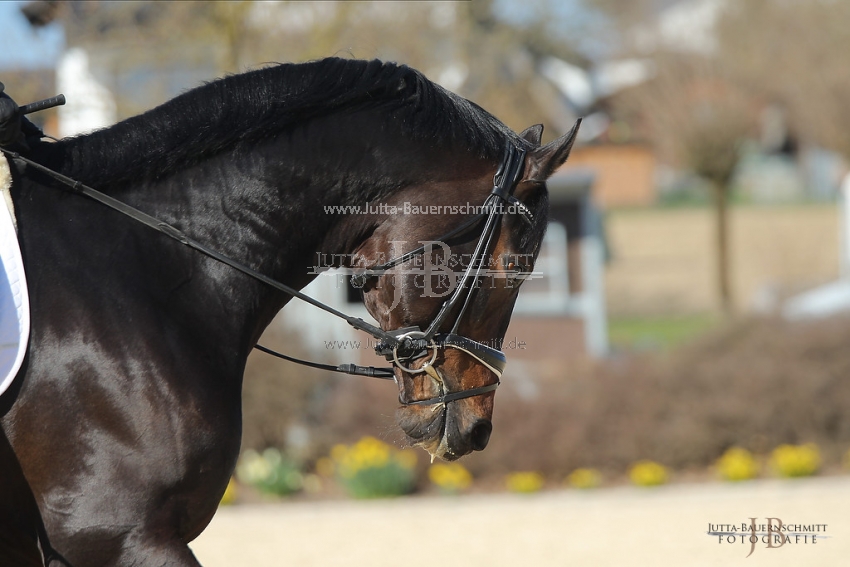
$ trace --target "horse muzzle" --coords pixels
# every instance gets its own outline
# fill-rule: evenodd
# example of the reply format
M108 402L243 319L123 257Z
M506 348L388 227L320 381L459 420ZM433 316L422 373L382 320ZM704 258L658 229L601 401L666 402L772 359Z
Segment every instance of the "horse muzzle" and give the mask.
M452 393L445 393L448 388L441 370L426 363L424 367L425 375L415 378L410 377L402 383L401 390L408 384L417 398L426 397L421 404L413 403L402 404L397 413L399 425L415 445L423 447L434 457L452 461L472 452L482 450L487 446L492 430L491 418L493 405L493 395L487 395L498 387L498 382L480 388L460 390L457 398L451 398ZM474 390L481 390L472 396L467 395Z

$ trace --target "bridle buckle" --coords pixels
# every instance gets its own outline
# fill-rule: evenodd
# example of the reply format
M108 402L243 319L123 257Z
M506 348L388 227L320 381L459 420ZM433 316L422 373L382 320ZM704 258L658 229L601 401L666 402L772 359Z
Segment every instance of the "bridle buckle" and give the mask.
M399 342L392 350L392 359L396 366L402 370L411 374L416 374L426 372L426 368L432 365L435 361L438 353L439 345L432 339L426 339L426 333L418 330L414 330L398 336ZM421 367L416 369L403 365L399 358L399 349L406 349L413 352L410 356L405 356L402 352L402 359L408 360L421 358L420 352L424 350L427 355L427 350L433 350L432 357Z

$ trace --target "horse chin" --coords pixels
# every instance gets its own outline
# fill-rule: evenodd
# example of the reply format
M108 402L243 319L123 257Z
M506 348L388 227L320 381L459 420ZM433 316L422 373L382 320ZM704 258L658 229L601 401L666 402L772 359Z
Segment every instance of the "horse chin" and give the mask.
M471 452L470 448L452 446L449 439L456 436L448 435L446 430L447 420L451 416L444 405L435 410L427 410L430 415L423 415L424 412L406 412L402 408L399 422L409 439L412 446L420 447L429 453L432 462L437 459L445 461L454 461Z
M441 455L441 448L440 448L443 443L443 436L438 437L440 438L427 441L422 441L415 443L415 447L416 446L420 447L430 454L432 464L437 458L442 458Z
M433 455L438 452L440 444L443 442L445 421L445 410L433 411L432 407L414 408L406 406L397 410L397 422L407 437L412 446L421 447Z
M462 454L456 454L448 444L446 435L442 435L436 448L433 452L429 451L432 458L432 463L435 458L450 462L457 460L463 456Z
M464 455L455 454L449 446L445 435L441 435L437 438L424 441L415 442L414 446L420 447L429 453L432 463L437 459L450 462L457 460Z
M421 439L414 442L414 446L420 447L430 454L432 464L437 459L448 461L453 461L459 459L461 455L456 455L449 446L447 440L444 430L441 429L440 433L435 437L428 439ZM443 420L446 419L444 415Z

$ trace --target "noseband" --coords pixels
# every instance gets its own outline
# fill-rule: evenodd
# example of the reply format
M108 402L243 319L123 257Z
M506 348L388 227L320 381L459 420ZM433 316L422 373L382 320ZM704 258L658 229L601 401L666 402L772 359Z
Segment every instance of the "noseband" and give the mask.
M398 400L404 405L436 405L493 392L498 387L506 362L504 352L456 333L474 294L474 283L488 263L487 257L493 244L493 238L504 211L503 204L511 205L530 225L533 221L533 215L513 194L520 177L526 152L508 142L504 157L494 177L494 187L482 206L486 212L475 216L436 240L441 241L463 232L487 218L471 260L461 280L450 297L444 302L435 318L425 331L412 327L387 332L360 319L349 316L327 305L230 258L189 237L175 227L79 182L12 151L1 148L2 153L53 178L74 193L88 197L189 247L296 298L300 299L343 319L354 328L368 333L379 341L374 350L404 372L411 374L426 373L438 379L439 375L432 366L439 348L452 348L468 354L495 374L498 380L490 385L442 394L429 399L412 401ZM385 379L396 379L393 367L382 368L364 367L352 364L330 365L300 360L257 345L257 349L283 359L319 369ZM388 270L426 252L423 246L351 277L354 284L365 283L365 278L384 273ZM458 304L460 308L450 332L440 334L439 329ZM432 357L417 369L409 366L430 352Z

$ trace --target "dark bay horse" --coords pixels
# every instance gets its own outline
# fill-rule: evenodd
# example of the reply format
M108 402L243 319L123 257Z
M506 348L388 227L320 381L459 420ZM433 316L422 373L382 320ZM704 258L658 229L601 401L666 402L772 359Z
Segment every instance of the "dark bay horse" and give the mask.
M31 297L32 329L26 361L13 386L0 400L0 565L147 566L198 566L187 544L210 522L238 457L241 429L241 381L247 357L266 326L291 297L65 188L32 166L13 158L13 197ZM545 180L568 156L576 130L546 146L540 144L540 125L517 135L479 107L435 85L413 69L391 63L331 59L299 65L279 65L221 79L188 92L155 109L102 131L54 143L36 143L26 157L176 226L186 234L296 289L314 278L308 272L319 252L373 263L389 254L391 241L431 241L467 221L469 214L402 215L380 208L368 214L328 214L326 206L479 204L489 197L507 146L521 152L511 194L529 215L502 213L490 231L489 253L536 256L546 225L548 204ZM467 296L463 306L452 306L443 326L473 341L435 351L429 372L413 373L394 368L401 399L414 400L495 384L494 370L474 355L473 342L497 343L505 333L518 290L504 278ZM488 444L494 394L490 391L435 405L401 405L398 422L412 442L450 460ZM387 274L370 277L364 288L365 305L384 330L429 326L445 302ZM482 232L484 221L453 237L452 252L471 253ZM415 372L428 364L426 356L409 362Z

